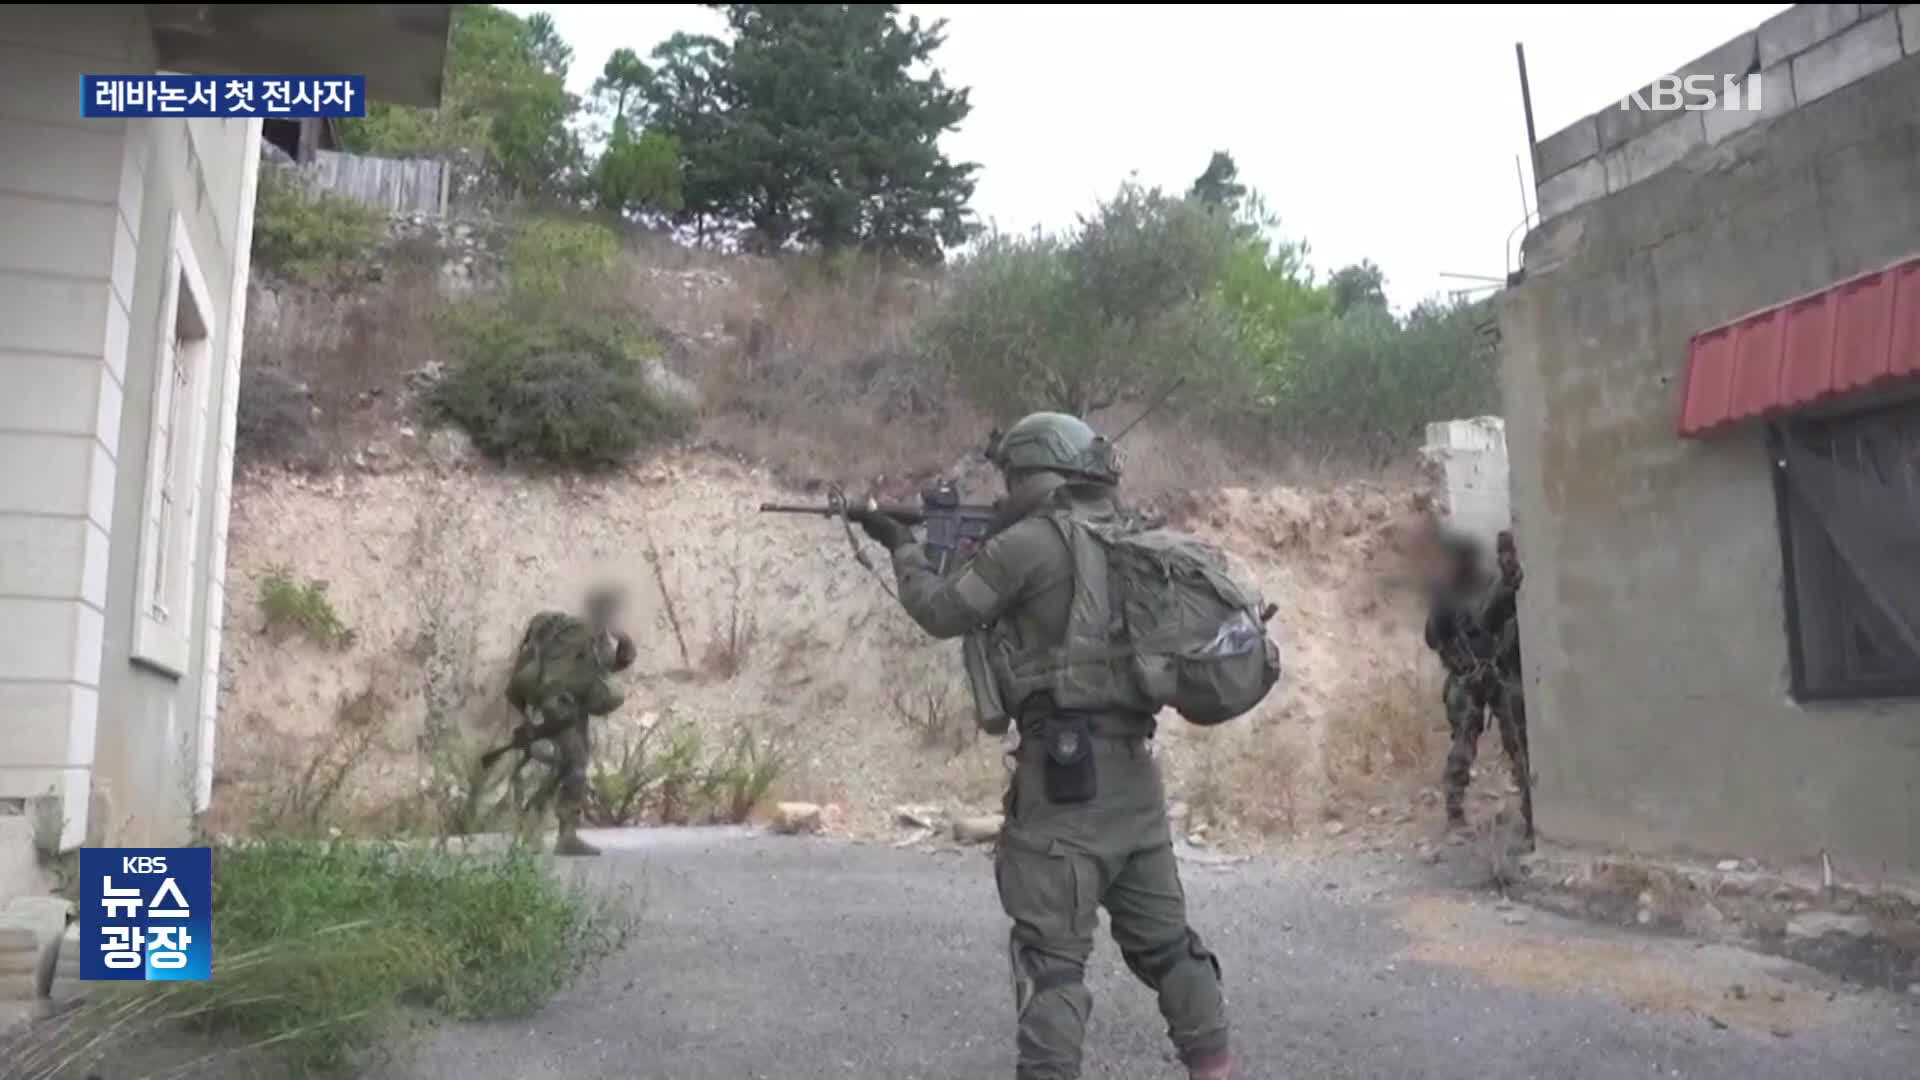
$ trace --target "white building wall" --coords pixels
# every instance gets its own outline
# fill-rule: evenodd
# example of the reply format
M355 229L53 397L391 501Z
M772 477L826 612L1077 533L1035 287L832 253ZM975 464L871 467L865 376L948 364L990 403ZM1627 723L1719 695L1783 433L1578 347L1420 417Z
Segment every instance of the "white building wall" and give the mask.
M144 6L32 6L0 10L0 238L0 456L0 813L15 800L56 799L66 847L91 835L116 843L161 844L179 841L209 795L229 485L259 120L80 120L76 94L81 74L154 70ZM188 443L172 493L187 510L169 551L186 576L164 619L178 648L155 649L151 560L157 474L159 384L175 353L174 307L185 252L205 329L179 421Z
M130 326L134 228L141 212L141 191L124 183L125 123L80 120L76 94L80 74L141 70L132 48L141 20L138 7L29 6L0 12L0 216L0 359L0 799L54 798L61 814L63 843L76 845L85 834L96 737L114 505Z

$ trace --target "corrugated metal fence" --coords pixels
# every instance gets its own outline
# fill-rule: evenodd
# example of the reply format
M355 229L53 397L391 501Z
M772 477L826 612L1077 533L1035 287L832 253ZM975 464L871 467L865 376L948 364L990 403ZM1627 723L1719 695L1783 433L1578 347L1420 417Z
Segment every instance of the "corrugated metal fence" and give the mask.
M430 159L393 159L316 149L313 161L302 167L314 188L349 197L392 214L421 213L442 217L447 210L449 163Z

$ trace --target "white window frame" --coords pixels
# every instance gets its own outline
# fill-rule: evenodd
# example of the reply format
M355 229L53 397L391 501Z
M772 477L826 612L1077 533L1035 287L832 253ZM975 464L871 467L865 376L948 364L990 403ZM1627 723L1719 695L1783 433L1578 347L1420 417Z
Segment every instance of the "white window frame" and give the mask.
M216 312L183 218L176 213L171 220L160 318L156 328L154 373L148 441L148 466L141 521L140 558L135 607L132 659L176 678L184 677L190 663L201 481L208 421L208 393L215 374L212 365ZM199 333L181 334L183 293Z

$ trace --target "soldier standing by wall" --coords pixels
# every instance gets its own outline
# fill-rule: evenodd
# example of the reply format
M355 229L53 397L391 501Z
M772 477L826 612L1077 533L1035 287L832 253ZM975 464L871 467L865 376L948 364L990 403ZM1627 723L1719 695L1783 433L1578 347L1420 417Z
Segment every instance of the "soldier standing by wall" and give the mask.
M1523 795L1527 792L1523 721L1515 717L1512 704L1521 701L1517 694L1510 699L1500 668L1501 630L1513 621L1510 616L1498 624L1487 619L1500 593L1482 569L1480 547L1472 537L1452 531L1441 538L1447 561L1445 576L1435 593L1425 629L1425 644L1439 656L1447 672L1443 695L1451 739L1443 780L1449 828L1465 827L1465 796L1488 712L1492 712ZM1512 639L1513 688L1518 691L1518 631ZM1507 591L1506 608L1510 612L1518 578ZM1530 799L1523 799L1524 809L1530 825Z

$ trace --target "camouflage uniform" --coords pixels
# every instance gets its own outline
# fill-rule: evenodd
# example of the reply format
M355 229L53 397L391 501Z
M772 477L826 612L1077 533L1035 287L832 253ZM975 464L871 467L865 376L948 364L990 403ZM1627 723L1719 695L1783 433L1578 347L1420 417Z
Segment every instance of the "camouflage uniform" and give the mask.
M1047 725L1064 719L1047 694L1009 703L1022 736L1005 802L1006 821L996 857L996 883L1003 909L1012 921L1009 945L1018 1027L1018 1080L1069 1080L1079 1077L1091 996L1084 980L1100 906L1107 908L1112 934L1131 972L1156 993L1170 1040L1195 1077L1227 1077L1228 1030L1218 962L1189 925L1165 807L1165 795L1150 744L1155 720L1149 712L1122 709L1075 715L1090 720L1091 789L1059 798L1049 797ZM941 578L919 544L901 543L892 552L901 603L923 630L941 639L986 634L1008 655L1032 657L1059 646L1067 634L1075 581L1069 546L1045 513L1064 512L1096 520L1116 514L1109 485L1067 484L1059 475L1041 474L1013 490L1001 526L956 574Z
M577 836L588 795L588 771L591 760L590 718L612 714L624 702L625 692L615 672L631 662L631 645L625 647L622 664L605 647L606 633L601 632L590 652L563 650L544 659L538 680L531 685L518 685L519 680L509 681L508 700L534 721L565 721L563 729L552 737L554 778L532 802L536 805L544 801L544 791L557 787L555 809L559 830L555 851L564 854L597 854L596 850ZM521 642L523 655L531 644L564 633L581 634L593 632L580 619L558 612L544 612L532 618Z
M1442 696L1452 740L1443 776L1448 822L1464 824L1464 800L1488 712L1492 713L1517 782L1526 791L1524 709L1517 664L1517 632L1510 638L1515 662L1510 679L1500 668L1500 657L1506 628L1515 625L1510 617L1490 633L1484 616L1490 599L1484 581L1476 577L1469 581L1458 581L1435 597L1425 630L1426 644L1438 654L1448 672Z

